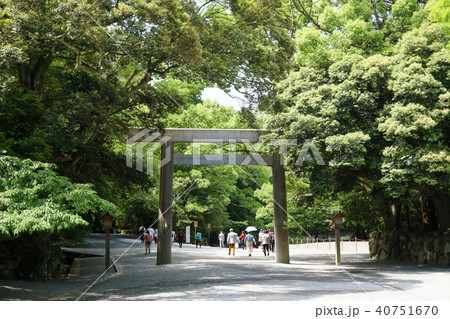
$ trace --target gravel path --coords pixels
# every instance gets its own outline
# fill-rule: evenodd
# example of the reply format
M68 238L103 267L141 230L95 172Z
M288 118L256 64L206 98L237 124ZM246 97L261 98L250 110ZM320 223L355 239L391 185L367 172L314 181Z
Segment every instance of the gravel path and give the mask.
M171 264L156 267L156 246L152 245L151 255L145 255L143 245L132 236L112 235L111 250L112 257L117 260L116 265L117 272L111 270L104 274L104 257L97 257L76 259L68 277L45 282L11 281L0 280L0 300L132 300L185 301L189 300L204 301L221 301L244 300L267 301L321 300L390 301L400 300L415 301L450 301L450 268L410 265L400 263L376 261L369 259L367 243L358 243L358 253L354 243L345 243L343 248L342 267L335 267L333 257L333 247L327 243L303 245L290 245L291 264L276 263L273 256L265 257L260 249L255 250L251 258L247 252L241 249L236 250L236 256L228 256L228 250L214 247L197 248L185 243L181 249L174 243ZM87 254L102 254L104 245L103 234L93 234L87 238L87 243L69 250Z

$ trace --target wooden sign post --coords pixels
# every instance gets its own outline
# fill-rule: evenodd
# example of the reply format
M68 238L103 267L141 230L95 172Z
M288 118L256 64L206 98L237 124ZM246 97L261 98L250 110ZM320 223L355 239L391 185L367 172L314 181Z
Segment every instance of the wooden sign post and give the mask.
M335 230L336 253L336 266L340 266L341 264L341 260L340 241L341 241L340 234L340 230L343 226L343 220L342 220L344 216L341 212L336 212L332 217L332 226Z
M110 266L110 229L112 228L112 224L113 220L112 216L106 213L103 217L104 228L105 232L105 270L107 270Z
M208 232L208 243L210 247L211 245L211 240L210 242L211 235L210 237L211 233L211 224L209 223L207 224Z
M196 241L197 229L198 225L198 221L194 221L194 242Z

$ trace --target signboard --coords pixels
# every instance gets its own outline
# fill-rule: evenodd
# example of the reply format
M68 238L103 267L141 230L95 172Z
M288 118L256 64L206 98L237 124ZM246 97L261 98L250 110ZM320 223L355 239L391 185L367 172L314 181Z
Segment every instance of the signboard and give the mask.
M345 216L340 212L336 212L332 217L332 228L339 229L339 228L343 228L343 220L342 220Z
M104 230L108 230L112 228L112 224L113 220L112 216L108 214L106 214L103 216L103 220Z
M342 213L338 211L332 217L332 226L335 230L336 253L336 266L340 266L341 265L341 261L340 242L341 242L340 235L340 230L343 226L343 218L345 217Z
M198 227L198 221L194 221L194 227Z
M186 230L185 234L186 238L186 243L189 244L190 242L190 226L186 226Z

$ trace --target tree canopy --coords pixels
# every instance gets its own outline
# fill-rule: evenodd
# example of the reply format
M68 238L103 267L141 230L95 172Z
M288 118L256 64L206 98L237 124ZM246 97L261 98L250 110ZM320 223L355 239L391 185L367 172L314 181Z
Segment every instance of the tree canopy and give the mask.
M163 131L164 127L207 128L261 128L273 130L268 138L295 139L298 147L289 147L286 169L291 234L323 235L329 231L329 215L339 209L347 216L349 227L360 237L375 229L446 230L450 227L449 198L450 157L449 152L449 0L290 0L198 0L76 0L0 0L0 138L1 164L0 187L1 235L12 237L31 232L67 233L90 228L99 231L99 214L105 211L116 212L117 225L124 229L150 225L157 220L159 183L156 162L152 176L126 166L125 135L129 127L145 127ZM263 167L215 167L177 166L174 176L174 226L183 227L197 221L204 230L209 223L213 233L230 227L241 229L250 224L262 228L273 227L272 212L273 208L270 170ZM244 94L250 104L238 111L201 98L202 89L214 86L228 91L233 88ZM324 162L304 154L303 142L317 148ZM201 149L211 153L229 151L229 145L208 145ZM192 154L192 145L177 145L176 151ZM247 154L246 146L237 146L238 153ZM295 164L300 155L304 157L300 164Z
M297 57L299 68L279 84L279 94L273 109L278 112L266 118L267 127L276 130L282 128L280 137L300 140L313 139L328 165L324 166L310 164L306 167L297 167L292 163L291 169L296 178L306 178L310 183L310 190L315 196L311 203L318 206L323 198L332 195L336 204L355 220L354 206L361 207L359 215L372 219L375 211L379 211L386 229L414 228L447 230L450 225L448 202L450 152L448 144L449 120L448 82L449 58L449 29L445 23L431 23L436 20L427 7L415 1L397 1L388 8L390 14L382 15L382 21L371 11L369 2L349 1L341 6L326 5L315 20L321 23L321 28L310 24L296 33L298 50ZM290 154L295 160L298 151ZM366 203L361 203L361 198L365 198ZM301 199L298 206L306 202Z
M44 233L50 235L55 233L57 238L62 235L67 238L75 238L90 230L89 224L93 224L95 215L103 215L107 213L118 216L119 210L115 205L99 197L93 189L92 185L86 184L73 184L66 177L60 176L56 173L54 164L46 164L29 160L22 160L18 158L9 156L0 156L0 238L11 238L18 237L24 234Z
M0 0L0 149L11 155L57 164L59 173L78 183L93 183L100 196L117 204L121 210L128 212L123 218L124 222L144 222L142 216L155 209L154 200L157 196L157 179L125 167L123 137L130 126L161 128L167 123L166 118L170 113L182 113L192 104L200 103L200 91L207 86L216 86L228 90L233 87L244 92L255 105L274 90L276 83L287 75L294 49L288 3L281 1L184 1L172 0L150 1L139 0L127 1L94 0L68 1ZM138 217L129 211L141 211Z

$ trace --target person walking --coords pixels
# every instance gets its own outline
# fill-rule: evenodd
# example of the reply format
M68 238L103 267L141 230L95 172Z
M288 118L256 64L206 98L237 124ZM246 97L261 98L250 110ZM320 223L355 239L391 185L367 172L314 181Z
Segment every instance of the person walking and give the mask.
M258 237L257 248L262 245L262 236L264 235L264 231L265 230L261 229L258 235Z
M269 231L269 235L271 239L270 245L271 251L273 253L274 253L275 243L275 235L273 230L271 230Z
M262 246L265 257L266 256L269 256L269 251L270 235L269 236L267 229L261 239ZM266 254L267 251L267 255Z
M200 231L198 231L195 237L196 247L197 248L199 244L201 249L202 241L202 236Z
M252 246L255 242L255 240L252 234L250 233L248 233L245 238L244 240L250 257L252 253Z
M140 237L139 237L142 243L144 243L144 238L145 232L146 230L144 226L141 226L139 229Z
M218 236L220 247L220 248L224 248L224 243L225 237L222 230L221 232L220 230L220 234Z
M231 228L229 233L228 234L227 238L227 242L229 250L229 255L231 254L231 250L233 250L233 257L235 254L235 245L237 241L238 243L238 237L237 232L236 234L232 228Z
M151 226L147 229L152 237L153 238L155 234L155 231Z
M183 241L185 236L182 230L180 229L177 235L179 246L181 249L182 247Z
M245 241L244 241L246 236L246 232L244 231L242 231L241 234L240 239L242 246L243 250L247 249L246 248Z
M145 254L150 254L151 243L153 238L152 237L149 230L148 229L145 233L144 237L145 247Z
M157 244L158 230L159 229L155 229L154 231L154 235L153 235L155 243L156 244Z

